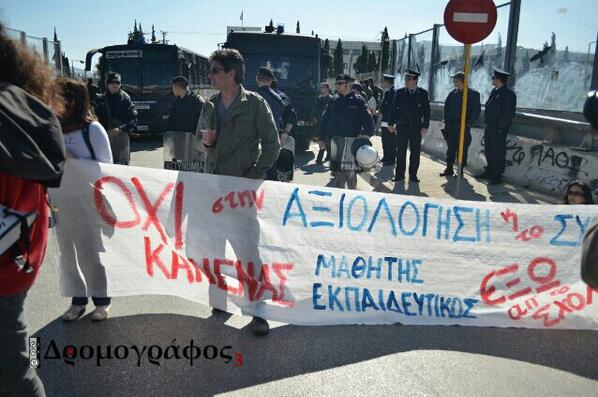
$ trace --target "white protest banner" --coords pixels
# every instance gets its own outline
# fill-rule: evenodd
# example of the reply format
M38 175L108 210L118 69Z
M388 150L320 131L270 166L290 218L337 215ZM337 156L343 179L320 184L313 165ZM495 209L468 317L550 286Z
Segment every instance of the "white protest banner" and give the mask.
M598 292L589 289L580 279L580 243L587 227L598 213L598 206L568 206L473 202L345 190L173 171L111 165L75 160L68 162L61 188L50 192L54 204L59 208L56 232L60 243L62 288L65 296L92 295L107 285L109 296L148 294L174 295L236 313L241 312L283 322L302 325L347 324L424 324L544 328L598 329ZM85 275L87 284L80 282L79 272Z

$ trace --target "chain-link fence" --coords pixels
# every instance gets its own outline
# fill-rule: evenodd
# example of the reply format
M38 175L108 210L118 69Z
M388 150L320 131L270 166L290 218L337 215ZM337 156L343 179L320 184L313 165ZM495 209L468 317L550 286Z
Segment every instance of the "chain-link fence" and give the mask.
M16 41L20 42L31 49L38 54L40 58L44 60L48 64L53 64L55 72L57 76L64 76L64 72L62 58L61 45L60 41L51 41L44 37L42 38L27 35L26 32L8 28L6 30L9 37Z

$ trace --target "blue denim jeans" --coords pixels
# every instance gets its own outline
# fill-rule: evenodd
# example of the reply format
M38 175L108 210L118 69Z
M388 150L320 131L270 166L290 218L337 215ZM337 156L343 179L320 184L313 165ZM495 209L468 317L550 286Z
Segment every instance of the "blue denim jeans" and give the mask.
M95 306L106 306L110 305L111 301L111 297L92 297L92 300ZM72 300L72 305L87 305L88 301L88 297L73 297Z

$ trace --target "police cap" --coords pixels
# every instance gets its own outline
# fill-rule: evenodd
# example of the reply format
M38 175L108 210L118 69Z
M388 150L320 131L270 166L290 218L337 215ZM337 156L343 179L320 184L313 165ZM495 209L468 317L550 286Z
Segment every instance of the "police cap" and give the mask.
M383 74L383 76L382 76L384 80L391 82L393 82L395 78L395 76L390 74Z
M510 73L504 70L494 67L493 70L494 76L505 79L508 78L509 75L510 77Z
M404 76L409 77L419 77L420 75L420 73L416 71L411 69L407 69L404 74Z
M464 81L465 77L465 73L463 71L459 71L457 72L451 76L454 79L458 79L462 81Z
M106 80L108 83L115 82L121 83L121 75L118 73L111 71L107 74Z
M335 81L341 81L352 82L353 80L353 79L350 75L346 74L340 74L336 77Z

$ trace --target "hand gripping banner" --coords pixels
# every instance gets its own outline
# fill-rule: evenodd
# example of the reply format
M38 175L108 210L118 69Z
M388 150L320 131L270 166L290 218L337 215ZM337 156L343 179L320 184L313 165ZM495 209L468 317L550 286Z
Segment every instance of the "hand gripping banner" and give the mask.
M355 324L418 324L544 328L598 329L598 291L590 290L580 279L580 245L586 229L598 213L598 206L538 205L457 201L263 181L231 177L102 164L69 159L61 188L51 191L51 200L59 208L56 236L59 243L62 293L67 296L123 296L144 294L173 295L229 311L300 325Z

